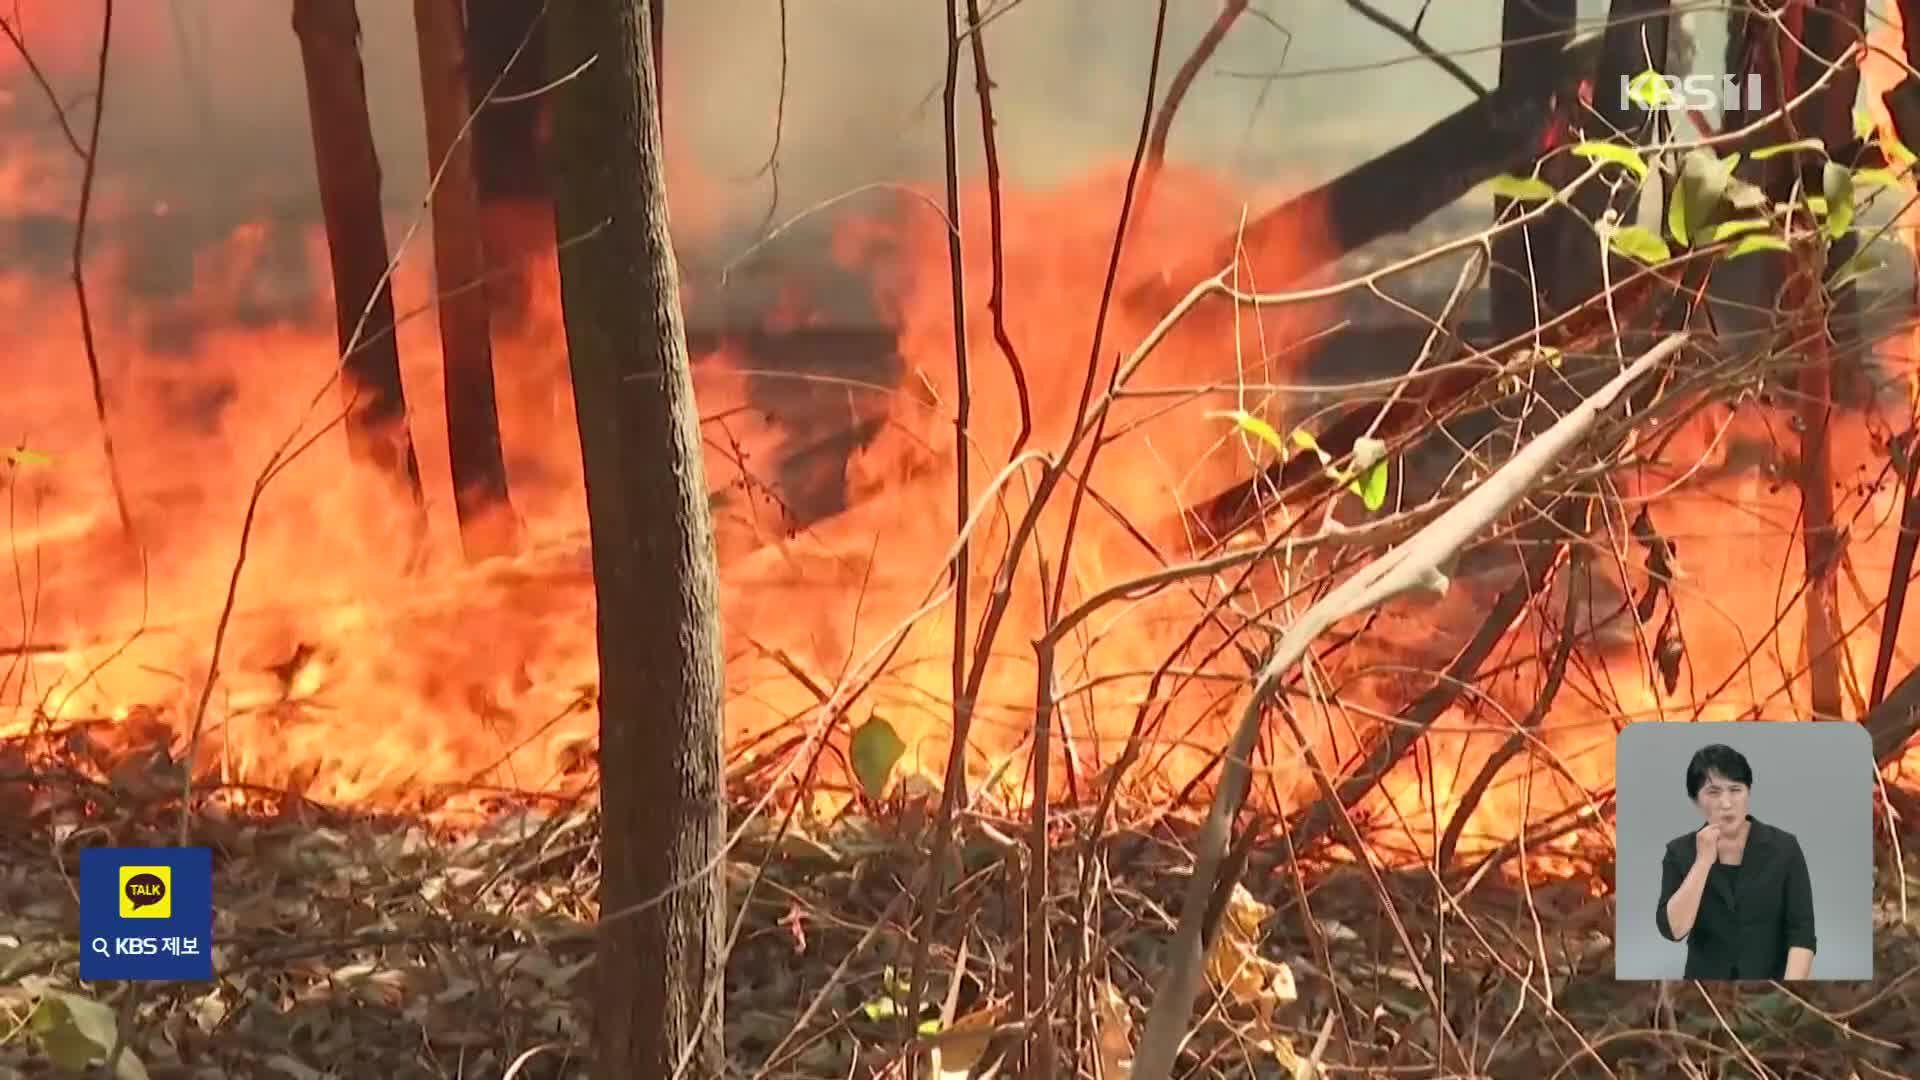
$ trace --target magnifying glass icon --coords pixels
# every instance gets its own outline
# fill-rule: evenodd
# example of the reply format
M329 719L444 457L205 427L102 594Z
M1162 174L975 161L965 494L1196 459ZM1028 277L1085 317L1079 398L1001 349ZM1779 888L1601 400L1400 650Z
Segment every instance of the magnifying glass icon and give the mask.
M107 938L101 937L96 937L91 940L90 945L92 951L98 955L105 957L111 955L108 948Z

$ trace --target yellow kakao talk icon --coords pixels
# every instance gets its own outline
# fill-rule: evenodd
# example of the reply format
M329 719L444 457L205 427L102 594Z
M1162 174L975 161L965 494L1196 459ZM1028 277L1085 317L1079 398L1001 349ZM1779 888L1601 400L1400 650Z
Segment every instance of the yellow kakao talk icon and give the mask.
M118 913L121 918L136 919L171 919L171 866L122 866L119 870L119 898Z

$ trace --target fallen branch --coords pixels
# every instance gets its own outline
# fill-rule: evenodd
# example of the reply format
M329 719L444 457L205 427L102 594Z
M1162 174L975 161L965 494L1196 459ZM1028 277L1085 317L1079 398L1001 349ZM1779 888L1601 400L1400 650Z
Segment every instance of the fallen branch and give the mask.
M1251 757L1266 702L1319 635L1338 622L1417 591L1444 592L1449 582L1439 567L1532 491L1552 467L1586 437L1602 415L1633 384L1677 353L1688 337L1677 333L1658 343L1534 440L1451 509L1403 545L1392 550L1341 583L1294 622L1258 672L1226 756L1220 786L1199 835L1194 872L1188 883L1166 973L1152 1005L1136 1055L1133 1080L1167 1080L1190 1019L1202 964L1202 916L1213 893L1233 821L1247 792Z
M1244 258L1263 289L1286 287L1382 237L1407 231L1498 174L1519 169L1535 158L1555 116L1557 95L1567 93L1567 85L1500 89L1473 101L1398 146L1253 218L1233 235L1220 238L1191 259L1139 281L1126 292L1129 306L1155 311L1196 281ZM1421 184L1408 185L1410 175L1422 177Z

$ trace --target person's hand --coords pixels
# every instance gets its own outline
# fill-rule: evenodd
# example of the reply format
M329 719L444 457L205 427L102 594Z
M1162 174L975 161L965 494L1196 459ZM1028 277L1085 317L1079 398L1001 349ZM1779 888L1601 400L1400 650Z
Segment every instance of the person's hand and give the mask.
M1717 825L1707 824L1696 833L1696 861L1700 863L1711 864L1718 860L1717 846L1722 832Z

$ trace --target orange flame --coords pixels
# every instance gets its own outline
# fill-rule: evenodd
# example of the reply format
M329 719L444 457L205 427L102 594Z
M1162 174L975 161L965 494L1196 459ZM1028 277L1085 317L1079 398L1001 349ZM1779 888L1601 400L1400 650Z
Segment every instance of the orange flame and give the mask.
M428 491L435 559L410 573L394 557L403 516L348 458L337 429L326 433L267 490L239 579L238 604L203 727L202 767L231 782L295 787L329 801L395 806L446 786L578 791L591 777L577 766L594 739L595 626L581 481L557 292L550 272L532 274L526 315L501 328L500 420L529 553L474 568L457 561L434 320L411 317L398 331L414 437ZM0 736L39 724L160 710L178 735L192 728L251 485L291 432L324 430L337 398L321 393L336 364L319 229L258 220L193 253L189 286L151 280L140 238L157 213L118 181L95 209L104 225L90 265L113 424L148 549L144 566L122 555L64 266L0 268L0 352L7 374L0 429L56 459L6 472L11 580L0 607L20 614L0 634L41 648L0 660ZM871 284L903 367L897 387L758 373L770 360L736 341L697 361L711 488L746 493L719 512L730 741L738 748L819 711L821 694L870 682L852 719L883 715L909 744L905 769L940 775L951 735L953 604L936 602L956 528L956 381L945 228L912 199L839 228L832 254ZM1150 527L1247 474L1248 444L1209 412L1238 407L1275 415L1273 404L1251 391L1181 396L1182 387L1285 383L1297 340L1329 317L1301 307L1175 333L1150 357L1113 409L1091 477L1083 455L1017 564L999 566L1032 496L1033 462L999 479L971 537L970 621L989 608L1002 572L1012 598L981 688L968 771L1012 799L1022 792L1046 593L1067 558L1063 607L1186 555ZM1482 801L1462 850L1584 797L1571 785L1609 786L1613 729L1629 720L1786 714L1797 682L1797 494L1726 452L1735 435L1762 442L1765 421L1742 413L1703 423L1669 450L1675 464L1707 463L1698 482L1650 507L1655 526L1681 546L1680 616L1687 656L1675 694L1655 686L1644 640L1615 642L1562 691L1537 754L1523 755ZM1245 661L1214 632L1175 659L1155 701L1146 700L1151 675L1214 607L1219 588L1204 581L1104 608L1060 644L1054 766L1088 779L1112 763L1137 713L1167 708L1134 793L1162 797L1206 768L1244 681ZM1032 395L1033 449L1054 454L1066 443L1094 355L1094 395L1164 313L1114 310L1095 356L1092 339L1125 173L1111 168L1044 190L1006 191L1006 324ZM1439 666L1479 620L1472 585L1431 610L1391 610L1325 674L1331 705L1307 733L1335 761L1424 684L1395 672ZM1368 809L1398 812L1422 846L1450 808L1506 734L1481 718L1524 715L1536 690L1531 669L1489 678L1483 694L1436 723L1419 762L1395 775ZM989 309L988 192L974 184L963 204L972 501L986 499L1020 424L1012 382ZM846 461L845 512L798 529L757 496L757 471L819 426L873 419L880 431ZM1121 281L1182 259L1239 218L1233 191L1218 179L1175 170L1160 178L1152 220L1131 224ZM1861 620L1892 545L1893 492L1864 484L1868 465L1885 457L1872 417L1835 423L1836 460L1860 466L1853 565L1864 586L1843 597L1850 621ZM71 214L75 169L53 139L0 149L0 214ZM1278 597L1319 566L1262 567L1258 595L1230 618L1289 618ZM425 310L433 295L424 233L393 280L399 311ZM1313 792L1282 737L1264 799L1283 811ZM1511 628L1494 664L1537 650L1544 629L1532 613ZM90 29L64 28L55 53L64 72L86 70ZM1067 499L1084 481L1089 490L1067 555ZM1848 639L1853 670L1871 670L1872 632ZM0 52L0 83L22 98L21 72ZM803 324L814 314L792 293L777 318Z

